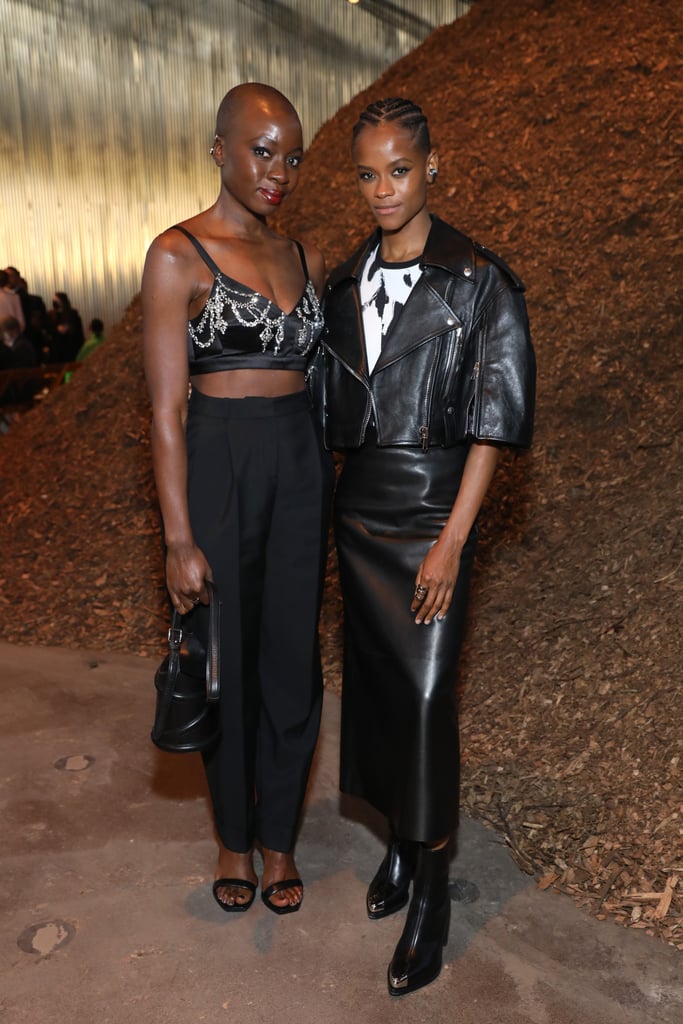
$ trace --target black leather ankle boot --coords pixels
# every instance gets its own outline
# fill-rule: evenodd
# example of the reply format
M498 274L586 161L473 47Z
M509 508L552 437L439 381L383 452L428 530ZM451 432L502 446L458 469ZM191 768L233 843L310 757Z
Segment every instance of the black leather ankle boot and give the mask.
M392 837L385 856L369 886L366 901L368 917L373 920L389 916L402 908L408 902L410 883L414 874L417 855L417 843Z
M418 852L413 894L404 928L388 970L388 985L390 994L394 996L405 995L422 987L435 980L441 971L443 948L447 943L450 918L450 896L448 886L448 869L449 863L448 844L442 848L434 851L421 846Z

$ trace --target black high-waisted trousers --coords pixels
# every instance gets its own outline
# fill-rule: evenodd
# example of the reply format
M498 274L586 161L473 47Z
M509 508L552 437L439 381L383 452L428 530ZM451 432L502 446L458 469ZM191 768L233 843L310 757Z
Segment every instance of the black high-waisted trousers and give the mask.
M265 847L285 852L292 848L320 722L322 683L317 626L321 599L333 470L330 456L322 448L319 430L306 391L275 398L222 399L207 396L194 389L190 397L187 426L189 512L194 537L210 564L221 605L221 739L203 758L218 832L225 847L240 853L250 849L257 838ZM202 605L191 614L197 634L206 635L208 612Z
M459 739L456 697L456 676L477 534L475 525L464 548L451 608L441 622L417 625L410 609L418 566L441 531L456 498L468 447L419 449L380 448L368 443L346 456L335 499L335 526L345 618L341 753L341 787L344 792L365 798L386 816L399 837L430 843L447 836L457 824L459 800Z

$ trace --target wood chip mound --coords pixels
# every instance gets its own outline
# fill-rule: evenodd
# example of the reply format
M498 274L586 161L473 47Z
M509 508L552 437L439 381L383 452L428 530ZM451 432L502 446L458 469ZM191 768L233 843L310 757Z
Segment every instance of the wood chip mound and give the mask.
M566 892L591 915L647 932L683 950L682 637L680 608L683 574L681 430L681 146L676 70L680 53L681 9L673 0L623 0L618 13L599 0L478 0L467 17L437 31L320 130L307 155L304 184L278 219L283 231L315 239L332 267L370 230L347 155L350 128L365 103L385 95L408 95L425 106L441 161L431 208L505 257L525 281L540 371L536 439L530 454L506 455L486 505L461 681L464 809L500 832L517 862L543 888ZM161 652L167 614L141 360L141 324L138 300L74 379L21 419L0 441L5 513L0 529L3 557L0 636L13 642L125 650L156 658ZM340 690L341 602L331 553L322 625L326 685Z

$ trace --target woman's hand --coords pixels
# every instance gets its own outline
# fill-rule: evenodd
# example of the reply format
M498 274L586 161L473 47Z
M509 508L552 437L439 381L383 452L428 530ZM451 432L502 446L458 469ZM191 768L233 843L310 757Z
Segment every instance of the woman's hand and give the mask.
M454 505L441 533L419 566L416 578L416 586L411 608L411 612L417 612L415 622L428 624L436 617L438 621L443 619L450 606L459 571L461 554L494 473L498 458L498 448L486 442L473 442L468 453L461 482Z
M166 564L166 577L168 590L174 607L180 614L186 614L198 603L208 604L208 596L205 579L212 579L211 569L203 553L195 542L181 544L169 545L167 549Z
M411 605L411 612L417 612L415 622L429 624L435 616L438 621L442 620L448 611L451 603L455 586L459 573L462 545L450 542L442 533L429 551L419 567L415 582L415 591Z

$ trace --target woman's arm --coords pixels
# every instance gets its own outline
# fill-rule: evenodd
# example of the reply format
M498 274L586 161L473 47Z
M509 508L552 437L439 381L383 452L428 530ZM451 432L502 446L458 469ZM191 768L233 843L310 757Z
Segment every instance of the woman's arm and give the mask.
M181 613L189 612L198 596L205 604L208 599L203 580L212 574L205 557L194 541L190 524L187 497L187 456L185 430L187 415L188 374L187 337L188 307L193 294L192 271L175 240L167 233L154 240L147 254L142 283L145 372L152 405L152 453L156 485L162 514L167 551L166 576L169 593L174 606Z
M415 622L429 624L435 616L439 620L444 618L450 606L460 566L461 553L480 508L494 474L500 452L496 446L482 442L474 442L470 447L457 497L447 521L440 535L420 565L416 577L416 586L425 587L427 592L422 598L414 597L410 611L417 612Z

